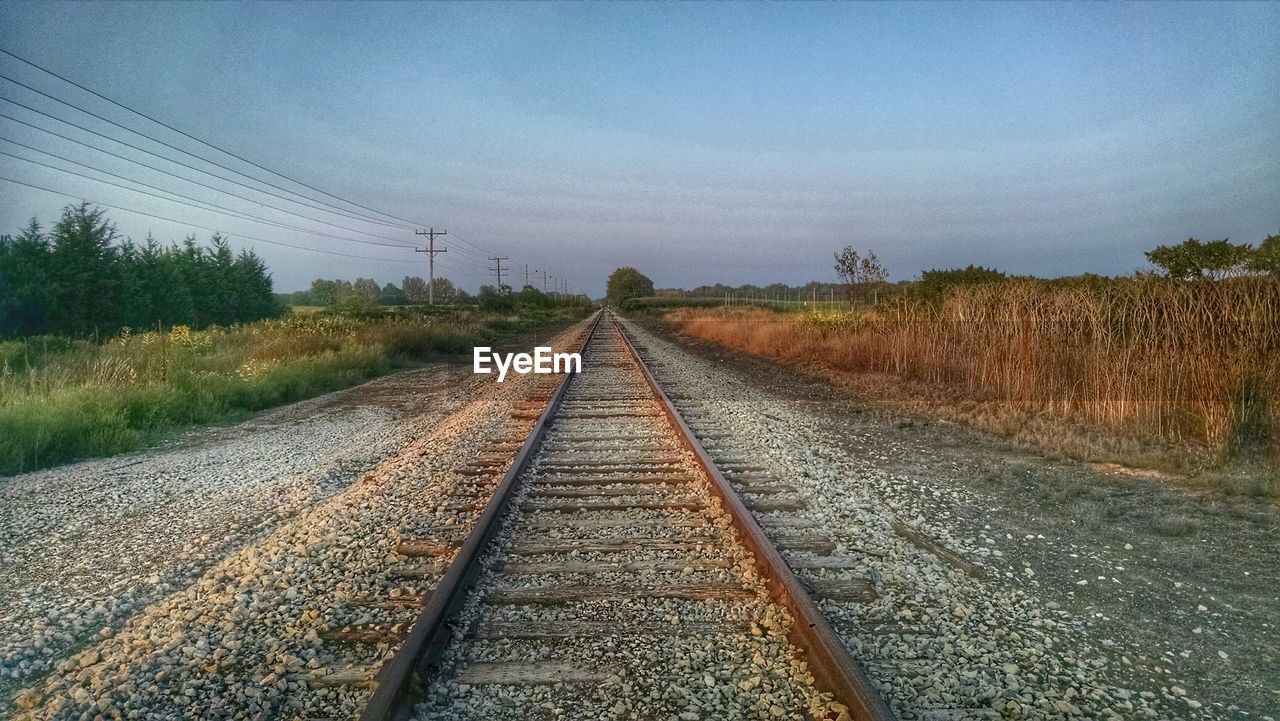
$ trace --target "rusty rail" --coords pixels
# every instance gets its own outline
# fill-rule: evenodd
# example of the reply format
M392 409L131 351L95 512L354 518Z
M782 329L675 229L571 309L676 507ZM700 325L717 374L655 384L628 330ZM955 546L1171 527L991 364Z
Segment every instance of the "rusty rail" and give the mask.
M360 721L399 721L408 717L413 705L412 698L425 694L426 680L439 661L450 634L450 620L463 603L480 570L479 557L498 529L512 491L545 434L548 421L556 413L572 376L565 374L481 515L423 609L399 650L376 676L377 686L360 717ZM583 340L579 352L584 353L602 318L602 312L597 314Z
M614 324L684 446L692 452L712 482L712 491L720 498L765 580L773 601L787 608L793 619L789 641L802 650L817 687L832 694L859 721L894 721L894 716L764 532L702 446L648 368L623 328L610 314L609 321ZM547 423L557 411L571 379L567 374L558 386L489 502L398 652L377 675L377 687L360 717L361 721L402 721L410 715L414 702L425 695L428 680L436 668L451 634L450 620L463 603L480 570L479 557L497 531L514 487L546 432ZM607 312L599 312L582 342L583 353Z
M652 390L659 399L668 419L677 429L683 445L696 456L697 461L712 481L712 491L720 498L744 544L753 554L757 569L765 580L772 600L788 609L793 620L788 638L794 646L805 651L808 666L817 687L832 694L838 702L848 707L851 716L859 721L892 721L896 718L864 672L852 657L843 642L817 607L805 588L770 541L762 528L713 461L651 372L621 324L610 316Z

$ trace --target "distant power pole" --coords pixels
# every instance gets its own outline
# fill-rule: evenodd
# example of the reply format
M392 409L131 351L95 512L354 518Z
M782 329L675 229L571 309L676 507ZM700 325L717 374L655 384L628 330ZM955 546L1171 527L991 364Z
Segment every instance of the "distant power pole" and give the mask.
M529 268L527 262L524 267L524 275L525 277L524 286L529 286Z
M547 270L541 271L543 276L542 280L543 292L546 293L547 291Z
M495 262L496 267L488 269L492 272L496 273L497 279L497 289L501 294L503 286L502 279L503 271L502 262L509 259L506 257L491 257L488 259Z
M436 254L447 252L447 249L435 249L434 244L434 240L437 235L444 235L448 233L445 230L435 231L433 227L426 231L416 230L414 234L419 235L427 236L429 239L428 247L424 249L415 247L415 252L424 252L428 254L429 262L428 299L429 305L434 305L434 300L433 290L434 282L434 259Z

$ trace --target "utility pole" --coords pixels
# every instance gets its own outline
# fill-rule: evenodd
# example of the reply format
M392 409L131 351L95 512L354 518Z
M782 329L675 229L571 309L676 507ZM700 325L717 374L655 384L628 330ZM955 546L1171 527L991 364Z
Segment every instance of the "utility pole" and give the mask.
M429 262L428 301L430 306L434 304L433 288L434 284L434 259L436 254L447 252L447 249L435 249L434 244L434 240L437 235L446 235L447 231L443 230L439 231L435 231L433 227L426 231L418 230L414 231L416 235L423 235L429 237L428 247L424 249L415 247L415 252L424 252L428 254Z
M524 275L525 277L524 286L529 286L529 268L527 262L524 266Z
M501 293L503 288L502 279L502 275L504 270L502 267L502 261L509 259L505 257L490 257L489 260L495 261L496 267L488 269L492 272L495 272L497 276L497 288L499 293Z
M542 279L542 289L545 295L547 291L547 271L543 269L542 274L543 278Z

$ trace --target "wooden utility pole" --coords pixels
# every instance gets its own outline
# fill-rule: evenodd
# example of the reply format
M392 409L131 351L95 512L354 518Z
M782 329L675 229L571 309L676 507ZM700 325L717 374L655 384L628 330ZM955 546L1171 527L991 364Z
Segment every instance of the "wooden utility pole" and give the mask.
M503 272L502 261L508 260L508 257L490 257L489 260L494 261L496 266L488 270L497 274L497 290L501 294L503 286L502 279Z
M428 236L428 247L424 249L415 247L415 252L424 252L428 254L429 262L428 297L428 301L429 305L434 305L434 300L433 288L434 284L434 259L436 254L447 252L447 249L435 249L434 244L434 240L437 235L444 235L448 233L445 230L435 231L433 227L426 231L420 230L415 231L416 235Z

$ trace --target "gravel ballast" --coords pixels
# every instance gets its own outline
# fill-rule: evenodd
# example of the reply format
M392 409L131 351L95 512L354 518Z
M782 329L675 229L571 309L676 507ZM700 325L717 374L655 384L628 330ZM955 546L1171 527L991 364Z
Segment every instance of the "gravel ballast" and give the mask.
M232 429L204 432L173 448L50 470L3 483L5 587L1 598L8 710L21 719L88 718L281 718L295 715L349 717L357 711L369 688L358 683L312 688L314 678L385 658L387 647L352 649L320 640L325 629L389 616L376 608L352 619L352 600L365 595L408 596L421 590L421 581L395 576L397 539L423 525L462 526L467 516L447 510L446 494L458 480L451 470L479 454L490 436L507 426L514 405L524 399L536 376L511 376L501 385L457 363L414 370L264 415Z

